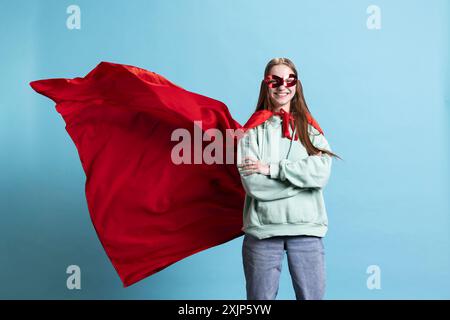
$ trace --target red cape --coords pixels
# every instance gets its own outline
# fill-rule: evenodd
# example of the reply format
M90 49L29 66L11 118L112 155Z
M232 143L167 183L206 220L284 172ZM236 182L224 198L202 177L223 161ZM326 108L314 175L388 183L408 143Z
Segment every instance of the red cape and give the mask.
M101 62L83 78L38 80L29 83L35 91L52 99L66 124L66 129L76 146L86 176L85 193L91 220L101 243L125 287L135 283L190 255L231 240L242 235L242 216L245 193L235 164L174 164L171 159L171 150L179 141L171 141L171 132L177 128L184 128L190 131L193 138L193 121L202 121L202 131L215 127L224 133L226 129L249 129L262 123L273 114L266 110L255 112L243 127L232 118L226 105L220 101L185 90L158 74L133 66L108 62ZM308 114L309 122L321 131L316 121Z

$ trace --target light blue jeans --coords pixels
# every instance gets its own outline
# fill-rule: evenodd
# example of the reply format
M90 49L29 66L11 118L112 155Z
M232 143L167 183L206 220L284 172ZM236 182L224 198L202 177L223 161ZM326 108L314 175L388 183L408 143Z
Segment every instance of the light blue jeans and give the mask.
M279 280L285 250L287 254L288 266L297 300L322 300L325 292L325 258L323 241L321 237L301 235L299 236L277 236L264 239L259 239L246 233L244 237L242 251L244 270L246 281L247 300L274 300L277 296L279 285Z

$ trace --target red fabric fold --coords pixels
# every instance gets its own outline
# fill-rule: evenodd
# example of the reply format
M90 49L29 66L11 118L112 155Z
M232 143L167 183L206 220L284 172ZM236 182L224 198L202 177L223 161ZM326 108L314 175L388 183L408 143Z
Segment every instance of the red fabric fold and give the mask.
M219 129L226 136L226 129L249 129L262 123L273 114L269 111L255 112L244 127L233 119L226 105L220 101L185 90L158 74L138 67L108 62L101 62L83 78L38 80L29 83L35 91L52 99L66 124L66 129L76 146L86 177L85 191L90 217L98 237L107 255L121 279L125 288L195 253L231 240L242 235L242 214L245 193L235 163L211 164L173 164L171 157L172 148L180 142L171 140L171 133L178 128L185 128L194 138L194 121L202 121L201 128L203 132L211 128ZM308 119L321 131L310 115ZM203 148L211 142L203 142Z

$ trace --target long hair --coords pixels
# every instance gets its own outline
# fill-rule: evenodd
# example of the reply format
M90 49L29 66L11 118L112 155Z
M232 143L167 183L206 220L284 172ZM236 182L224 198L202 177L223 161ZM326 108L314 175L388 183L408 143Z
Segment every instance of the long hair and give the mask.
M308 155L314 155L320 151L327 154L338 158L342 160L339 156L328 150L323 150L315 147L311 142L308 131L308 123L306 114L311 114L304 98L302 85L295 66L291 60L287 58L274 58L267 63L264 73L264 78L268 75L272 67L276 65L283 64L291 68L297 77L296 91L290 103L290 111L295 118L296 127L297 127L296 131L300 141L308 152ZM259 96L255 112L256 111L263 110L268 110L273 111L275 108L270 98L268 87L266 83L262 79L261 83Z

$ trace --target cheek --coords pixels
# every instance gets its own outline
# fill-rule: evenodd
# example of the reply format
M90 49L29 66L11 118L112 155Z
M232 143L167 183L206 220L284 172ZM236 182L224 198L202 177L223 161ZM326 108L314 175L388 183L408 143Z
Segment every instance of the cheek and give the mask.
M295 95L296 91L296 87L295 86L290 88L291 93L289 95L289 99L292 99Z

